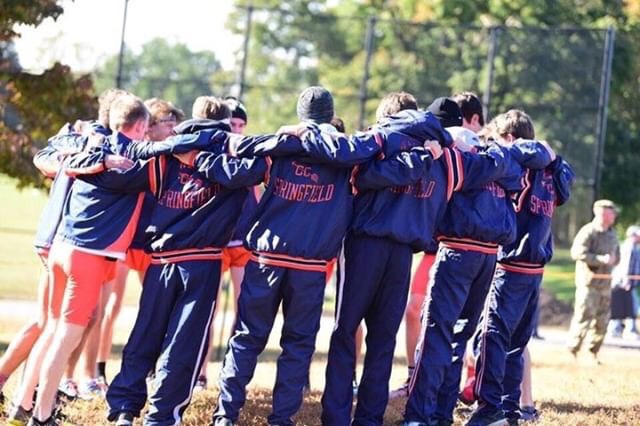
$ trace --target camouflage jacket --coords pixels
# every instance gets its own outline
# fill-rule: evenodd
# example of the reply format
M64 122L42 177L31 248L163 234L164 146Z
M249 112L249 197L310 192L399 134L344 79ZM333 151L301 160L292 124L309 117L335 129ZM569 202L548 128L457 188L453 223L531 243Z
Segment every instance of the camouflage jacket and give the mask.
M582 227L574 239L571 249L571 256L576 262L576 271L575 280L576 286L589 286L610 285L611 279L610 275L614 267L620 261L620 252L618 240L615 232L612 227L606 230L599 229L592 221ZM615 256L615 264L610 265L604 261L607 254Z

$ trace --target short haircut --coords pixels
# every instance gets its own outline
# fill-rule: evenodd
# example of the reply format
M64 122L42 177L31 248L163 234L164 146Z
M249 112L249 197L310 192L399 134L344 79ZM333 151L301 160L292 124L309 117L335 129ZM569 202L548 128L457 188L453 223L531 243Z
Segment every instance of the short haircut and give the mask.
M149 125L154 125L160 120L171 118L175 119L177 123L184 120L184 112L175 106L171 102L155 97L143 101L149 111L150 117Z
M454 95L453 100L457 103L461 110L463 118L469 123L475 113L479 116L479 124L483 127L485 123L483 113L483 109L482 104L479 98L475 93L471 92L462 92Z
M395 114L403 110L417 110L418 106L416 98L412 94L405 92L392 92L383 97L378 106L376 112L376 120L379 121L384 118Z
M477 134L480 139L486 144L493 142L496 138L496 119L495 117L487 123Z
M534 139L535 135L533 123L531 119L524 111L513 109L495 117L495 130L498 135L502 137L509 135L511 135L515 138Z
M111 88L104 91L99 95L98 100L99 108L98 115L98 119L99 123L106 127L109 127L109 112L112 104L116 98L122 95L130 95L130 93L124 90L115 88Z
M341 118L337 117L334 116L331 121L330 124L334 126L336 129L337 130L342 133L345 133L345 126L344 122Z
M224 100L230 108L231 112L231 118L237 118L242 119L246 124L248 121L247 110L243 104L236 98L232 96L227 96Z
M194 101L192 109L192 117L195 119L201 119L222 120L231 118L231 111L226 102L213 96L200 96Z
M112 130L117 131L127 130L140 120L149 120L149 112L140 98L132 95L123 95L116 98L111 105L109 113L109 126Z

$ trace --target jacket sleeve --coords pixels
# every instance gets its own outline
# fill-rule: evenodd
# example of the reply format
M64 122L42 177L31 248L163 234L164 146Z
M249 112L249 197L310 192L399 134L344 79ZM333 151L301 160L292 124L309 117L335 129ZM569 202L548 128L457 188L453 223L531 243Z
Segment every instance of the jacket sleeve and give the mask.
M286 135L264 134L266 135L246 136L241 137L231 136L231 153L235 152L238 157L247 157L258 156L263 157L267 156L278 157L304 154L305 152L302 146L300 139L294 136Z
M442 156L440 160L446 162L449 179L448 185L449 192L475 189L480 188L489 183L494 181L503 175L507 166L507 160L504 153L499 149L491 147L485 151L477 153L467 152L463 152L455 148L444 148Z
M164 157L155 157L148 160L137 160L132 167L126 170L112 169L95 174L89 174L77 175L76 178L106 190L115 192L130 193L137 193L149 190L153 193L156 198L160 197L162 177L164 174L166 161Z
M409 185L418 181L427 173L433 162L433 158L429 150L422 147L416 147L408 151L398 153L391 157L386 159L372 161L359 167L355 174L354 185L359 190L378 190L388 187Z
M339 133L329 133L321 131L317 126L310 125L303 133L301 137L302 146L309 157L313 158L319 161L332 164L338 167L350 167L373 159L380 153L382 145L383 137L381 133L375 132L359 133L349 136Z
M64 158L63 164L63 168L66 174L71 177L75 177L100 173L106 170L105 163L106 156L113 153L103 147L95 147L68 156Z
M267 164L265 159L257 157L251 158L239 158L230 156L226 154L201 153L196 157L195 166L199 172L203 173L208 180L221 185L230 189L236 189L256 185L262 182L267 171Z
M590 244L592 236L591 229L590 227L584 226L578 233L574 239L571 249L571 256L574 261L583 261L592 267L597 267L604 266L607 264L603 260L603 256L590 251Z
M146 159L163 155L186 153L193 150L212 152L221 152L224 150L229 138L228 133L220 130L202 130L192 134L181 134L170 137L166 140L153 142L149 141L139 141L128 145L126 156L131 159Z
M64 134L59 133L48 140L47 146L52 149L64 155L72 154L83 150L87 142L88 138L86 135L82 135L78 133L71 132Z
M63 155L52 147L48 146L36 152L33 158L33 164L45 177L54 177L62 165Z
M559 156L558 155L549 167L552 167L553 173L553 181L556 193L556 205L562 205L569 200L571 188L575 177L575 175L570 165Z
M512 144L506 147L510 154L522 167L537 170L543 169L551 163L551 157L544 145L537 141L533 140L518 139Z
M63 160L66 155L73 154L82 151L86 144L87 138L76 133L63 133L63 129L68 128L65 126L57 135L49 139L47 146L36 153L33 158L33 163L38 170L44 175L48 177L54 177L60 169Z

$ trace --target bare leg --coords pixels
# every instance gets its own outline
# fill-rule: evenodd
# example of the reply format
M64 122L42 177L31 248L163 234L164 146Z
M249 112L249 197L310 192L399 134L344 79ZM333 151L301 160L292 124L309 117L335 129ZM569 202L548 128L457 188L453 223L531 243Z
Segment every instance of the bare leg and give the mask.
M51 318L47 323L44 331L34 346L26 364L22 381L14 399L15 404L19 405L25 409L30 410L33 404L33 395L37 385L43 360L50 346L57 324L58 320Z
M33 416L42 421L47 419L51 416L54 405L57 388L64 372L64 367L69 360L70 355L73 349L79 345L86 327L69 323L60 322L59 326L56 330L51 345L48 349L43 361L39 379L40 385Z
M422 306L424 302L425 296L424 294L412 293L409 298L405 316L406 338L406 350L407 364L410 369L415 366L415 351L421 332L421 325L420 318Z
M71 360L75 355L79 351L83 359L83 363L82 380L87 381L95 378L96 374L96 365L101 334L100 333L105 311L105 306L109 298L111 291L111 286L107 284L102 287L100 299L98 306L81 342L72 354Z
M36 342L44 330L47 318L48 302L48 273L46 267L41 270L38 288L38 303L40 311L36 320L25 325L16 335L13 339L5 352L0 359L0 378L8 379L11 375L29 355ZM1 392L3 383L0 383L0 390Z
M94 331L100 328L97 326L99 322L97 317L100 315L101 308L97 306L87 327L83 327L84 331L79 342L74 347L71 353L67 357L67 361L66 368L63 375L65 379L72 380L75 375L75 369L87 343L91 343L89 339Z
M100 326L100 336L99 347L96 361L106 363L111 353L114 325L122 307L127 278L129 270L126 264L119 262L117 266L116 275L113 281L110 282L111 290L106 301L104 314L102 322ZM145 275L142 272L142 277Z

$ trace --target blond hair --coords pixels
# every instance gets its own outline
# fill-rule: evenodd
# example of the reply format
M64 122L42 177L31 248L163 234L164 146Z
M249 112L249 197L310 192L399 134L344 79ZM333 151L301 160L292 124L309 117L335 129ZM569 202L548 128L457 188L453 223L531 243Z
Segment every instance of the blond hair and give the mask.
M149 112L140 98L132 95L124 95L116 98L112 104L109 113L109 127L115 131L125 131L129 129L139 121L149 119Z
M203 119L222 120L231 118L231 111L226 102L213 96L200 96L194 101L192 109L192 117L196 119Z
M499 136L504 137L511 135L516 139L520 138L527 139L534 139L535 135L533 123L530 117L523 111L514 109L513 109L495 117L493 121L495 131Z
M131 95L131 93L121 89L111 88L104 91L99 95L98 100L99 107L98 116L98 122L104 126L109 128L109 114L112 103L120 96L127 95Z
M184 112L180 109L174 106L171 102L155 97L143 101L150 114L149 126L154 125L157 121L168 118L173 118L177 122L184 120Z
M376 120L379 121L386 117L390 116L404 110L417 110L418 106L416 98L412 94L405 92L391 92L382 99L379 104L376 111Z

